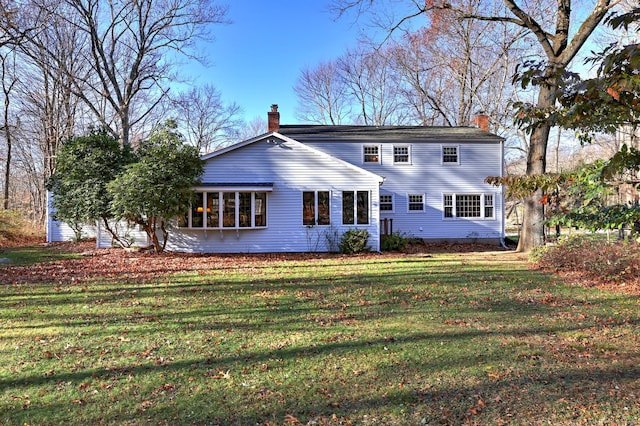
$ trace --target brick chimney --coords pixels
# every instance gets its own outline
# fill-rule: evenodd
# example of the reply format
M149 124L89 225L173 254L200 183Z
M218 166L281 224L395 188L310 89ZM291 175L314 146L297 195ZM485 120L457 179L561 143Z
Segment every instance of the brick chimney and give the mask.
M489 132L489 116L483 111L479 111L472 120L472 124L477 127L484 131Z
M271 111L268 112L268 132L277 132L279 131L280 121L280 114L278 111L278 106L277 104L273 104L272 106L271 104Z

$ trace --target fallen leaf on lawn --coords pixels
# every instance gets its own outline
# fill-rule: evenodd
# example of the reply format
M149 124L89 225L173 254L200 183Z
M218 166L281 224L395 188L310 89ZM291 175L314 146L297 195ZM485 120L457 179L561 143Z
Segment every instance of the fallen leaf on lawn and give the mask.
M295 417L289 414L287 414L284 418L285 423L290 424L300 424L301 422Z

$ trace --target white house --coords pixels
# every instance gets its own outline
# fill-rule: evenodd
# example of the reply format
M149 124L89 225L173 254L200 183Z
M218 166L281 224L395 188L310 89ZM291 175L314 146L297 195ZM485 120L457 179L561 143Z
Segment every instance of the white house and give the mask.
M504 206L502 190L484 182L486 176L503 176L503 139L488 132L486 119L478 121L481 127L363 126L280 125L276 105L269 113L269 132L204 156L205 169L201 184L196 190L196 200L171 231L167 250L187 252L308 252L336 250L340 236L348 229L366 229L370 235L369 244L372 250L379 250L381 235L396 232L430 241L499 242L504 235ZM108 238L98 238L98 246L110 245Z

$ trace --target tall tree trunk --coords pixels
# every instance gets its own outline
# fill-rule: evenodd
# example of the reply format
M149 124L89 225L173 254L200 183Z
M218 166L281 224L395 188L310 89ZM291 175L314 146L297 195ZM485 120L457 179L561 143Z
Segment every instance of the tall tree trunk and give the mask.
M16 81L7 76L5 65L5 60L3 57L2 64L2 84L4 97L3 124L7 149L6 147L5 169L4 184L3 207L6 211L9 207L10 185L12 153L12 133L9 122L10 114L10 93Z
M524 205L523 224L518 246L518 251L523 252L527 252L533 248L544 244L544 205L540 202L544 194L538 189L533 195L524 200ZM530 145L527 157L527 164L526 175L532 175L544 174L546 171L546 153L551 126L544 124L539 124L532 132L530 139ZM537 106L542 109L546 109L555 104L555 98L554 94L556 90L555 85L549 83L541 86L538 98Z

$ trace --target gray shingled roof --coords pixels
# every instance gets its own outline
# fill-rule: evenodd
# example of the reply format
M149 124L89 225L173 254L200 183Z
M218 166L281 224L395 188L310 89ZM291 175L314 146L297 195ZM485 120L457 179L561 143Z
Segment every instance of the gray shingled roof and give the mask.
M332 126L328 125L281 125L278 132L286 136L301 142L312 141L373 141L433 142L500 142L504 139L494 134L486 132L478 128L472 127L419 126L365 126L343 125Z

